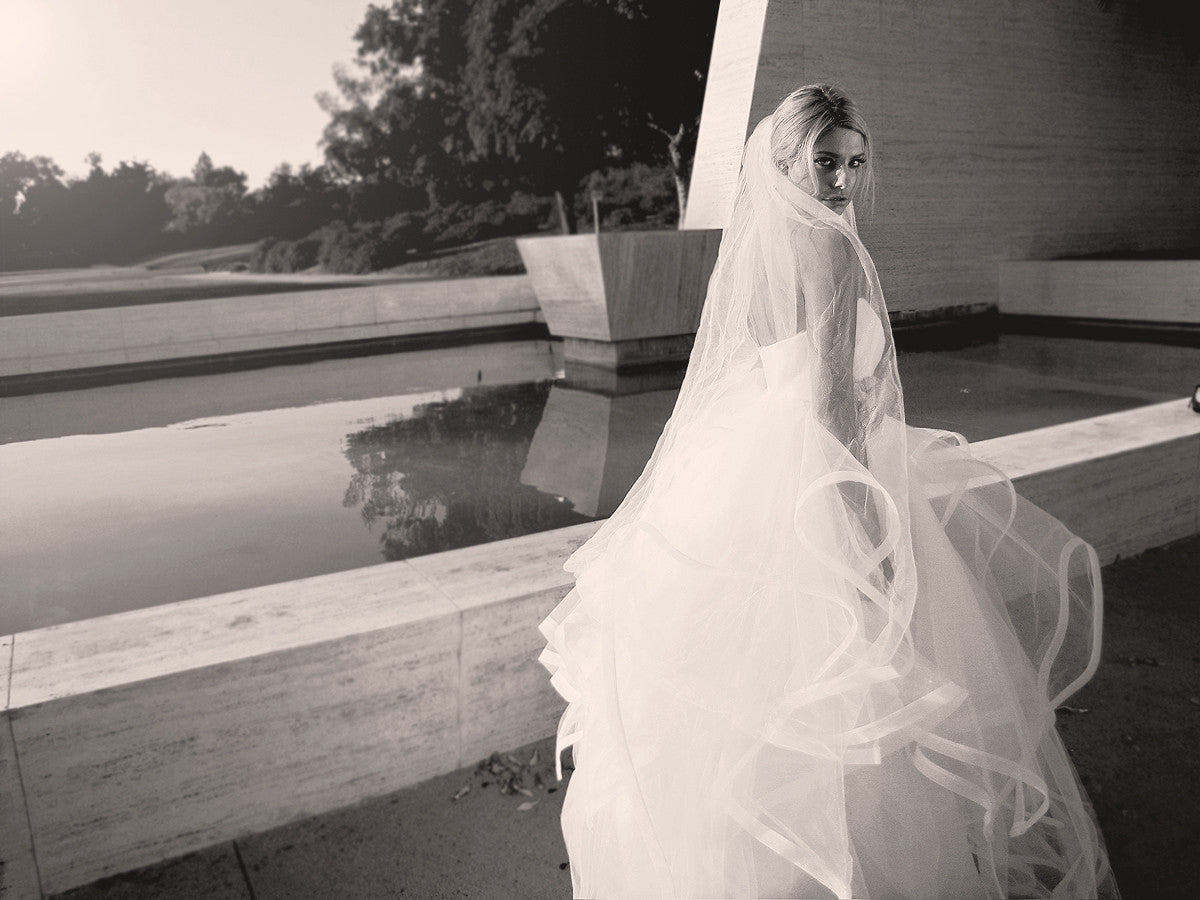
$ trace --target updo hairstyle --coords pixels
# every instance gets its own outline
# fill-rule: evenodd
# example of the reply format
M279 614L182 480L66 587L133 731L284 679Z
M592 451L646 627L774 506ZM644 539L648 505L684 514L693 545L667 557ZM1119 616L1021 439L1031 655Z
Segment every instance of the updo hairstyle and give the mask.
M854 131L862 136L866 155L864 170L858 181L853 199L864 198L868 207L873 201L874 192L873 161L870 133L864 118L853 101L839 88L826 84L809 84L794 90L779 105L771 117L770 149L772 160L779 169L786 174L789 163L799 159L806 161L813 184L818 183L813 156L815 143L829 130L839 127Z

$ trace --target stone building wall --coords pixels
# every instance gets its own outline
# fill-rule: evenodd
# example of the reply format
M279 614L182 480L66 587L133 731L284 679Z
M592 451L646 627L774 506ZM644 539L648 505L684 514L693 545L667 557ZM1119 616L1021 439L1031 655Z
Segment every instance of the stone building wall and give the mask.
M859 215L860 231L875 260L892 309L913 311L996 304L999 261L1053 258L1116 251L1145 251L1200 247L1200 64L1188 64L1175 34L1141 23L1120 0L1106 13L1092 0L725 0L720 12L685 227L720 228L727 218L742 145L752 126L795 86L815 81L836 82L857 100L872 128L878 184L873 215Z

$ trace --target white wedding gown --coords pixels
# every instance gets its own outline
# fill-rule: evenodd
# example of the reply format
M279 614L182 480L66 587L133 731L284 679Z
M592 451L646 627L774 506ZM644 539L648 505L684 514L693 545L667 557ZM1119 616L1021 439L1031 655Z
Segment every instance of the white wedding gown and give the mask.
M559 726L559 750L573 746L574 765L561 817L576 897L1114 897L1117 891L1092 811L1054 726L1055 709L1093 674L1100 644L1100 584L1094 551L1050 515L1016 496L1008 479L983 462L955 435L907 426L901 413L881 416L867 435L865 468L852 460L817 408L812 337L803 330L749 354L723 353L719 388L689 406L688 385L648 470L604 532L565 562L577 584L539 627L548 643L540 658L568 705ZM859 388L869 391L893 352L878 297L858 302L852 373ZM857 478L879 487L882 543L844 509L835 483ZM698 346L691 367L701 374L706 358ZM703 320L698 342L719 330Z

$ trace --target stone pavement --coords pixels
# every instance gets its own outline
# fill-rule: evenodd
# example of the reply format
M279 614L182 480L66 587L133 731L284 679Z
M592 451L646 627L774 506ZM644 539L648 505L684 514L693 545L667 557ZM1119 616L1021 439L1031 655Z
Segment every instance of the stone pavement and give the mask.
M223 900L304 900L320 898L566 898L572 886L558 821L565 787L554 782L551 739L497 757L493 772L466 768L379 799L228 843L57 895L72 900ZM1200 535L1106 567L1104 657L1095 677L1059 716L1059 727L1096 808L1125 898L1192 898L1200 881L1200 655ZM506 772L522 771L533 796L500 793Z

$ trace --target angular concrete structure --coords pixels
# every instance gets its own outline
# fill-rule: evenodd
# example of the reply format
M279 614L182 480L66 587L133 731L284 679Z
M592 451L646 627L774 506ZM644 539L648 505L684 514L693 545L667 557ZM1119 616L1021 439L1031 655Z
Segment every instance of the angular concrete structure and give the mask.
M516 241L550 334L563 338L566 362L619 370L648 364L687 361L720 241L720 230L686 232L676 230L530 237Z

